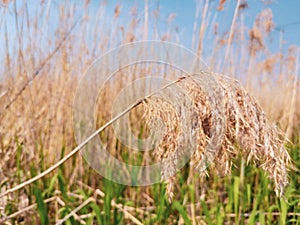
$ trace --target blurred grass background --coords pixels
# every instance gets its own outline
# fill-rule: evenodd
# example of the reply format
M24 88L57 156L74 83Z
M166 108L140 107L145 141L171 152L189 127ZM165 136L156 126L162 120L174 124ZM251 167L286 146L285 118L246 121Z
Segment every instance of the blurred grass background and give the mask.
M253 15L254 19L253 27L246 27L243 22L243 16L251 2L237 1L236 8L226 32L220 33L218 29L222 24L213 23L213 17L224 10L222 6L228 1L198 1L195 11L194 31L189 44L200 57L209 37L211 50L206 56L205 60L211 70L231 76L240 80L249 92L256 97L271 121L277 124L286 134L291 141L286 146L297 169L290 171L290 184L286 191L285 199L276 197L273 189L273 185L259 168L249 165L244 165L238 157L235 163L232 176L224 178L215 173L206 178L200 178L197 173L191 173L188 165L177 175L179 182L176 186L176 194L173 202L169 203L165 195L165 184L161 183L145 187L129 187L111 182L100 176L84 162L80 155L76 155L56 171L25 188L0 199L0 223L9 224L52 224L64 220L64 224L300 224L300 153L299 136L300 132L299 63L299 46L290 46L287 52L282 51L274 52L269 49L270 33L275 27L272 12L267 6L257 15ZM110 49L122 44L148 39L148 38L184 44L177 33L177 28L172 22L176 14L170 14L169 18L158 32L156 25L160 14L159 8L148 8L147 0L142 9L132 4L130 12L124 12L121 7L129 2L116 3L113 10L109 10L106 3L67 1L62 2L42 1L33 2L21 1L1 1L0 33L1 37L0 130L0 187L1 193L43 171L64 156L77 145L73 137L72 114L72 103L78 81L94 60ZM108 129L101 137L107 144L108 150L125 161L131 160L127 149L114 138L112 129ZM97 120L101 125L108 120L111 103L110 94L103 98ZM120 74L120 80L107 89L117 93L128 80L124 74ZM133 121L139 120L139 112L133 112L131 116ZM133 123L133 129L139 133L141 124ZM143 154L133 159L142 161ZM90 13L91 7L95 7L94 14Z

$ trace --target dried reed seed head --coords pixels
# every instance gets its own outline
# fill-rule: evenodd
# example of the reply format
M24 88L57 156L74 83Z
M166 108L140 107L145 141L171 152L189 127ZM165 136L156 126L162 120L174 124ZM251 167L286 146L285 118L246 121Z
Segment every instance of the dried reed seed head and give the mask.
M197 170L206 173L208 172L204 165L206 160L210 160L211 167L215 169L221 174L230 174L233 161L239 155L246 159L247 163L251 162L261 167L269 176L274 181L276 194L282 196L284 188L288 183L287 174L287 168L290 163L290 158L284 146L284 136L278 128L268 122L265 114L254 98L247 93L237 81L224 76L213 74L222 92L220 91L210 90L215 94L206 92L198 81L204 73L201 73L191 79L183 79L181 86L186 92L191 101L192 105L188 109L193 117L190 122L190 128L188 135L184 135L181 128L183 120L188 119L177 113L174 107L170 107L170 104L166 104L163 99L151 98L145 103L145 118L150 128L157 130L156 118L160 118L165 127L158 128L165 131L162 138L154 153L158 160L164 162L168 160L168 163L164 166L162 174L164 178L168 178L168 189L172 190L171 186L174 182L170 176L176 172L177 157L181 156L184 149L180 149L183 143L182 138L189 138L196 141L190 160L190 164ZM223 102L225 119L220 121L224 124L215 123L211 116L219 112L214 107L222 101ZM218 148L212 149L207 147L209 143L214 143L212 139L216 133L221 135L220 139L221 143L217 142ZM224 134L217 131L224 128ZM167 159L172 154L172 160ZM220 98L214 100L208 98ZM215 128L222 125L222 128Z
M220 0L218 5L217 10L222 11L224 10L224 5L226 1L227 0Z
M1 2L4 6L8 5L11 1L12 0L1 0Z
M273 16L271 9L264 9L257 16L252 29L249 31L250 41L250 51L252 55L254 55L259 51L263 50L265 47L264 39L266 38L274 27Z

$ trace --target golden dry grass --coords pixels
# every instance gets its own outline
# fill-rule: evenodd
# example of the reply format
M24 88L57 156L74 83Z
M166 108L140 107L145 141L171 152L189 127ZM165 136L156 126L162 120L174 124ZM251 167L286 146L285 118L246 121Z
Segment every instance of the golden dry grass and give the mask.
M262 168L275 183L275 190L278 195L283 195L285 187L288 183L287 171L290 166L290 157L284 145L285 141L284 133L277 127L268 121L264 112L255 98L248 94L238 81L231 78L208 72L202 72L183 81L188 96L183 96L177 93L176 89L170 90L173 96L172 102L173 106L169 104L159 97L147 100L145 104L146 116L149 126L150 127L157 130L164 130L164 135L153 154L163 163L163 178L168 178L175 174L181 157L185 157L186 151L191 151L191 164L194 168L196 172L207 174L208 166L216 169L220 174L229 175L234 160L240 156L245 159L248 163L252 163ZM203 82L205 76L213 76L218 83L219 87L212 83ZM168 190L172 190L174 178L170 178ZM191 100L190 102L180 100L180 98L187 98ZM187 142L187 140L197 141L195 144ZM159 126L157 121L162 121L163 126ZM172 191L168 195L173 196ZM180 107L185 108L180 110Z
M279 52L272 55L268 49L269 33L274 27L271 11L266 9L258 15L249 33L240 19L244 9L240 9L236 22L232 27L232 37L227 33L220 33L215 23L214 44L208 61L211 70L229 75L235 79L211 73L218 82L223 97L210 96L197 79L188 79L179 86L189 94L188 103L192 100L192 105L178 105L177 111L181 106L194 114L187 114L190 127L180 127L179 122L186 118L174 112L174 107L154 97L149 99L143 106L149 127L158 127L151 118L160 117L164 122L169 133L155 151L154 158L162 161L172 153L183 154L181 146L189 144L181 141L180 137L191 137L195 141L196 147L191 159L191 164L196 170L190 171L187 182L191 185L193 176L203 171L203 157L209 143L217 144L213 153L204 156L212 161L207 173L229 174L236 158L241 155L245 160L262 168L273 181L277 194L282 194L287 182L287 167L289 163L289 157L284 145L285 135L293 142L299 141L300 127L300 107L298 69L299 47L291 47L289 53ZM109 33L103 28L105 5L98 9L95 29L90 29L91 25L87 8L90 3L86 1L86 8L82 8L83 18L76 25L74 14L74 8L61 4L55 7L60 24L47 31L52 24L47 14L46 5L41 1L41 9L27 21L20 18L29 18L26 1L21 7L20 11L13 10L15 2L2 1L3 7L10 7L13 16L19 19L19 33L14 38L7 32L8 21L1 19L1 34L4 40L1 64L0 103L0 185L1 193L41 172L59 160L64 149L68 154L76 145L73 135L72 117L73 97L80 77L97 57L119 44L142 40L151 32L148 22L141 23L134 9L130 15L131 20L127 26L119 26L122 6L116 6L110 25ZM79 157L75 157L67 163L62 173L66 180L66 189L77 189L79 182L87 184L94 190L103 185L103 180ZM9 206L13 212L24 209L34 201L29 187L0 199L0 213ZM201 24L196 20L194 38L194 47L201 55L204 45L203 38L209 29L207 23L211 21L213 13L206 13ZM154 201L149 187L138 191L126 189L123 198L134 199L135 204L151 208ZM128 150L114 139L113 130L109 130L100 137L109 141L108 151L121 158L120 152ZM111 102L110 95L102 97L101 108L96 122L101 125L108 121ZM173 189L179 185L174 177L169 177L174 171L175 163L169 162L164 170L163 176L168 178L167 192L172 199ZM212 104L218 105L220 99L224 101L224 121L214 121L212 115ZM49 214L59 217L60 199L59 188L56 181L54 188L59 195L49 207ZM176 31L170 28L161 32L162 38L154 28L153 36L165 40L176 41ZM106 88L117 93L130 79L124 76L119 81ZM132 113L133 129L140 129L135 121L140 121L141 110ZM195 183L196 193L200 199L202 180ZM228 48L228 58L225 67L221 66L226 48ZM39 187L46 189L50 182L42 179ZM223 131L224 135L214 140L212 133L219 133ZM204 0L202 6L197 10L204 13L207 9ZM32 40L25 46L19 41L23 39ZM24 214L33 216L34 206ZM220 1L219 10L222 10L227 1ZM32 218L28 216L22 218L29 224ZM154 11L154 17L158 18L159 11ZM27 32L21 29L21 27L27 27ZM47 43L40 45L40 39ZM217 102L211 102L214 97ZM44 23L37 23L43 19ZM75 30L71 29L75 23ZM241 80L241 85L236 79Z

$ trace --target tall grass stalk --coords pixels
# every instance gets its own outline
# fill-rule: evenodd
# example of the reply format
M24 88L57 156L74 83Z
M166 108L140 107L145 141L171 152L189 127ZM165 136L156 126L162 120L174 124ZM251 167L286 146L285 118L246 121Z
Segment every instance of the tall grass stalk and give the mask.
M203 224L258 224L272 224L276 223L299 224L300 216L299 168L300 168L299 144L283 143L284 136L289 137L292 142L298 142L300 126L298 64L299 59L292 48L286 54L283 33L279 32L280 44L279 52L271 53L269 47L271 34L275 26L271 10L265 8L256 17L252 27L247 27L243 15L247 13L247 7L237 10L242 1L237 1L236 10L228 28L211 18L222 18L221 10L227 10L228 1L197 1L193 31L191 35L193 49L201 56L207 55L207 62L212 70L240 79L240 83L216 74L227 96L227 127L223 148L206 172L209 178L194 168L200 160L207 135L203 132L199 135L197 153L192 159L191 164L186 166L168 183L155 184L148 187L127 187L107 181L93 170L79 157L75 156L81 146L76 147L72 123L72 101L80 77L99 56L122 43L144 40L152 37L156 39L182 42L180 33L176 31L178 21L172 15L167 23L159 2L153 8L148 0L141 6L133 7L130 15L126 13L121 3L112 9L104 2L84 1L69 2L39 1L33 11L30 2L1 0L0 5L0 63L0 178L0 224L53 224L63 220L67 224L176 224L180 223ZM114 98L127 83L149 74L151 70L132 68L132 70L120 72L107 87L97 111L97 126L102 133L98 136L107 144L107 151L119 159L127 162L142 163L156 161L153 154L134 154L114 137L114 133L107 123L111 118L109 110ZM137 122L145 112L138 108L130 113L133 131L141 137L147 136L145 125ZM180 84L201 102L206 102L203 94L191 80ZM297 170L285 170L287 161L287 149ZM198 119L201 123L209 121L210 107ZM144 109L160 104L154 98L150 98ZM226 54L230 62L230 69L221 67ZM285 190L285 199L275 197L274 188L280 193ZM172 72L162 75L167 78L175 78ZM163 115L174 115L167 108ZM284 188L287 183L286 172L290 173L288 186ZM171 151L171 145L165 144L165 148ZM165 118L172 126L172 119ZM163 153L156 149L158 155ZM253 3L248 2L251 8Z

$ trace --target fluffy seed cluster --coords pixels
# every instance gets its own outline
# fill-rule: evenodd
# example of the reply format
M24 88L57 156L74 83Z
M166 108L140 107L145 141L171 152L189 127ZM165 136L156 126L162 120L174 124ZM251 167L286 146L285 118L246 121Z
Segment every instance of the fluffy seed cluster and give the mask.
M265 114L255 99L246 92L238 81L231 78L206 72L185 77L176 85L171 86L148 99L144 102L145 116L149 128L156 133L157 142L154 151L154 155L162 164L162 179L167 180L167 193L171 199L173 195L174 175L182 165L189 160L191 166L201 173L208 174L208 168L212 168L224 175L230 174L232 163L237 157L242 156L249 163L254 163L262 168L274 182L276 195L283 195L284 187L288 184L287 169L290 163L290 157L284 146L284 136L279 129L268 121Z

